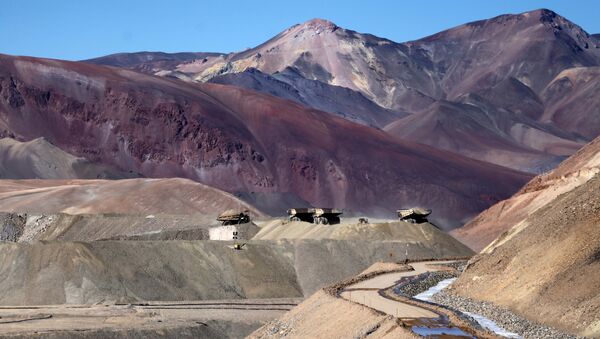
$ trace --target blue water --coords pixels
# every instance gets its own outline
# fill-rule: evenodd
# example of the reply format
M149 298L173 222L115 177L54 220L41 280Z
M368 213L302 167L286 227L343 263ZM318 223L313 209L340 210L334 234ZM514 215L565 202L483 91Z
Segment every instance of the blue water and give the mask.
M432 327L418 326L414 326L410 329L417 334L423 336L448 335L460 337L474 338L473 336L455 327Z

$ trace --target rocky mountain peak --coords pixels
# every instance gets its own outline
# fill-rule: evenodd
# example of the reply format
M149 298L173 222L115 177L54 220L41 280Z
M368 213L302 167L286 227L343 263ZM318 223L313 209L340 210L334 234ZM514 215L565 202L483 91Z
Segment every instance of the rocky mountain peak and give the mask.
M586 39L589 38L589 34L582 28L566 18L549 9L540 9L522 13L513 17L521 17L530 18L532 24L542 23L552 30L555 35L561 32L573 35L581 39L582 38Z
M557 13L553 11L548 9L543 8L541 9L540 9L529 12L530 13L534 14L540 18L540 21L547 22L553 21L554 20L558 17L560 17Z
M337 25L330 21L325 19L318 18L314 18L302 24L301 27L306 28L312 29L316 31L335 31L338 27Z

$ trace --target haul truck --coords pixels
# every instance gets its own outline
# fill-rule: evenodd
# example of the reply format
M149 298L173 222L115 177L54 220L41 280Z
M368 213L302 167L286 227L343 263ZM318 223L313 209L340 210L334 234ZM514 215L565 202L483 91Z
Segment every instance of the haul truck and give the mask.
M341 210L330 208L293 208L287 210L288 215L290 221L302 221L317 224L321 224L325 225L332 224L340 224L340 216L343 212Z
M428 222L427 217L433 212L429 209L416 207L414 208L397 210L399 220L412 223L423 223Z

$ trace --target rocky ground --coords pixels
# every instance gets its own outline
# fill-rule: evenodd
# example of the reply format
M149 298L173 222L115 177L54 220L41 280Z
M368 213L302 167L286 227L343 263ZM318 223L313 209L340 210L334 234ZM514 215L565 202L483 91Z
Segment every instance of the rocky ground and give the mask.
M17 241L22 234L25 227L26 221L26 215L14 213L10 214L6 213L0 213L0 241Z
M546 338L561 339L579 338L578 337L564 333L558 330L545 326L540 325L521 317L506 309L492 304L488 302L484 302L462 297L442 291L433 296L432 301L436 303L461 312L468 312L473 313L487 317L506 330L517 333L526 339Z
M397 294L412 297L423 292L436 285L441 281L447 279L452 278L457 276L456 272L447 271L449 272L428 272L419 276L415 279L399 285L393 290Z

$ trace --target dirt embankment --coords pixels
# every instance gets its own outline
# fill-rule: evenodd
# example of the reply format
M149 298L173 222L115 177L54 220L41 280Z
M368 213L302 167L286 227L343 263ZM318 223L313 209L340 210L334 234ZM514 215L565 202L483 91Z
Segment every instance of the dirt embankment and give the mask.
M87 304L105 301L187 300L235 298L267 298L308 296L326 285L356 275L376 261L403 261L406 257L406 245L399 242L376 242L321 240L281 241L251 241L240 251L231 249L231 243L215 241L108 241L86 243L68 242L39 242L31 244L11 243L0 243L0 304L8 305L61 304ZM441 244L434 248L419 244L412 244L408 253L408 259L440 258L465 255L461 252Z
M319 291L279 319L272 321L249 336L249 338L276 338L289 336L307 338L362 338L366 337L373 338L418 338L407 329L402 327L398 320L361 305L337 298L323 291Z
M558 196L497 239L482 253L473 259L471 264L453 286L452 291L461 295L502 305L534 321L561 329L570 333L582 336L600 336L600 262L600 174L580 186Z
M261 240L298 239L312 239L319 240L324 239L362 241L398 241L406 244L406 251L411 251L413 246L425 246L433 249L439 246L452 249L461 256L469 256L473 254L469 248L438 228L429 223L414 224L400 221L381 222L366 224L347 222L343 220L341 224L333 225L317 225L305 222L291 222L284 220L273 220L262 225L261 229L253 239Z

